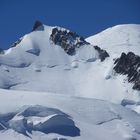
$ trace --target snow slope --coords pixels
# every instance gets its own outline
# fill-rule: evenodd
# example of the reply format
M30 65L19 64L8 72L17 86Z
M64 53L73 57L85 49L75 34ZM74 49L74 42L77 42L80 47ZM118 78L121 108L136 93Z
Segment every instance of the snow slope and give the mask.
M123 51L130 51L130 48L134 50L138 55L139 49L139 37L140 25L122 25L111 28L104 31L88 39L92 44L92 39L95 45L98 45L102 48L106 49L109 53L110 57L106 58L105 61L101 62L98 55L97 51L90 45L83 45L77 50L76 55L71 56L65 53L65 51L59 46L53 44L50 40L50 35L52 31L53 27L42 25L45 30L37 30L30 33L26 35L22 38L21 42L14 47L6 51L4 55L0 55L0 88L16 90L39 91L52 92L52 93L72 95L83 97L93 98L107 100L111 101L115 103L121 103L123 99L132 100L136 102L140 101L139 92L140 91L132 90L132 84L128 84L126 80L126 76L118 75L114 72L113 67L114 62L113 58L117 58L121 53ZM57 27L63 30L64 28Z
M97 59L98 55L94 48L89 45L80 47L76 55L72 56L67 55L61 47L53 44L50 41L50 35L53 27L51 27L43 25L45 29L40 31L35 31L28 34L23 37L22 40L16 47L8 49L5 53L5 54L0 56L0 65L1 63L0 70L1 71L0 78L0 87L3 88L12 89L37 90L48 91L52 90L53 92L64 93L64 90L60 88L63 88L68 87L72 84L70 76L72 73L68 71L72 68L76 68L81 61L84 63L88 60ZM55 89L54 90L53 89L54 85L55 85ZM70 86L69 90L74 88L72 88ZM42 73L38 73L36 72L41 72Z
M119 25L108 29L94 36L88 38L87 41L104 49L109 53L110 57L106 58L103 62L100 61L99 54L91 44L85 44L76 49L76 55L69 55L63 50L61 46L55 45L50 39L53 27L42 25L41 27L24 36L16 42L16 46L5 51L5 53L0 56L0 132L0 139L10 140L30 140L31 138L34 140L68 140L87 140L139 140L140 138L140 111L140 91L132 89L132 84L127 82L127 76L118 74L113 70L114 64L114 60L120 56L122 52L126 52L133 51L135 54L140 55L140 25ZM61 30L66 30L63 28L57 27Z
M109 81L115 78L115 82L119 83L117 84L113 82L110 84L113 90L112 89L112 94L114 94L118 96L124 95L122 98L126 99L127 103L133 105L131 104L134 100L133 106L134 105L132 108L138 112L139 108L139 106L135 106L140 100L139 95L140 97L140 91L132 90L132 87L133 83L128 83L127 76L118 74L117 75L113 69L115 60L120 57L123 52L127 54L128 52L132 52L136 55L140 56L140 25L138 24L125 24L123 25L118 25L107 29L97 34L87 38L86 41L87 41L94 45L97 45L104 49L108 52L110 56L106 62L105 67L107 67L105 74L105 78L109 80L106 81ZM114 88L114 83L117 88ZM118 88L118 84L122 84L119 86ZM118 93L121 93L121 95L118 95ZM132 94L136 96L131 96Z
M0 122L2 121L1 116L3 114L19 111L21 113L10 119L11 129L8 129L0 131L0 138L7 140L11 139L12 140L29 140L31 136L31 138L35 140L52 140L56 138L64 138L70 140L86 140L84 139L93 140L93 139L100 140L127 140L140 139L140 116L135 112L125 108L123 106L114 104L104 101L93 99L75 97L59 94L34 92L0 90ZM47 124L53 125L53 121L48 121L54 116L44 117L46 111L47 111L45 107L49 107L48 114L50 115L56 113L62 114L62 112L70 116L75 123L76 127L80 128L80 136L66 136L62 134L52 133L47 134L37 131L33 131L32 134L28 133L29 137L25 136L16 130L23 130L23 125L21 125L19 123L23 117L29 115L28 119L28 123L32 123L37 126L37 125L45 122L47 127ZM42 114L40 113L40 118L35 115L38 115L34 112L40 112L43 111ZM70 121L65 121L65 125L69 125ZM64 118L60 118L64 125ZM29 106L28 113L25 109ZM41 106L35 106L39 104ZM61 126L60 124L60 129L62 129ZM56 125L56 121L54 120L54 121ZM41 108L42 105L42 109Z
M98 45L102 48L103 48L109 52L109 54L113 56L116 55L118 56L119 55L123 52L127 52L126 53L131 51L138 55L140 55L140 25L138 24L121 24L123 25L118 25L107 29L93 36L87 38L86 40L92 44L97 45Z

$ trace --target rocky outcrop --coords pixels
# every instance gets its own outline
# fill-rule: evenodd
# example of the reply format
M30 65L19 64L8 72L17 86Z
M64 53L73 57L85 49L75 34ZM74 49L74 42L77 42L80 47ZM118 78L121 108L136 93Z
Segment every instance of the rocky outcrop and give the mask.
M69 31L69 30L58 28L53 28L52 33L50 37L50 40L53 41L54 44L61 46L68 55L74 55L76 50L76 48L78 48L84 45L90 45L92 46L91 44L85 41L85 39L74 32ZM99 59L100 57L101 61L104 61L106 57L109 57L109 55L106 51L102 49L97 46L93 46L95 49L96 50L97 50L99 54Z
M75 53L75 49L81 46L82 45L84 45L89 44L89 43L85 41L83 37L81 37L74 32L71 32L71 31L59 28L53 28L52 33L50 37L50 38L53 42L53 43L62 47L66 53L70 55L74 55Z
M124 53L121 54L120 58L116 59L114 69L116 72L124 75L127 75L128 79L128 82L132 82L134 85L133 84L133 89L140 90L140 56L136 55L132 52L130 52L126 54Z
M99 57L101 61L104 61L106 57L109 57L109 55L106 50L104 50L97 46L94 46L95 50L97 50L99 54Z
M4 50L0 48L0 54L4 54Z
M41 23L38 19L37 21L34 22L36 23L34 23L32 31L44 30L44 25L43 27L42 21Z

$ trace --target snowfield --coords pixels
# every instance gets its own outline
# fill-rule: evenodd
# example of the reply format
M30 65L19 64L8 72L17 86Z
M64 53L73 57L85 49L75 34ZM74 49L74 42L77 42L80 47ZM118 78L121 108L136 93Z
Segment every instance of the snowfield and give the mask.
M65 28L56 27L52 27L44 25L29 33L24 36L16 42L16 46L6 50L4 54L0 54L0 139L5 140L57 140L121 140L140 140L140 90L132 90L133 83L128 83L127 76L118 74L113 69L115 60L120 56L122 52L126 53L131 51L140 56L140 25L130 24L126 25L118 25L86 39L86 41L92 44L87 43L76 48L74 55L68 55L62 47L56 44L54 44L50 38L53 28L58 28L64 32ZM100 53L90 44L97 45L109 53L109 57L106 57L104 61L100 61Z
M87 38L86 40L92 44L97 45L98 45L102 48L103 48L109 52L109 54L115 57L116 55L120 55L123 52L127 52L131 51L138 55L140 55L140 25L138 24L124 24L120 25L117 25L113 27L111 27L93 36Z
M137 113L126 108L120 105L109 103L110 102L95 99L91 99L85 98L75 97L59 94L36 92L14 91L0 90L0 112L1 110L0 117L0 124L5 122L2 119L2 114L7 114L11 112L16 112L10 120L9 119L10 124L10 128L6 128L0 132L0 138L7 140L11 139L16 140L27 140L31 138L35 140L43 140L48 139L52 140L56 138L64 138L70 140L76 139L77 140L83 140L87 139L92 140L94 139L99 140L127 140L140 139L140 117ZM53 125L58 125L59 131L56 131L56 133L48 133L46 136L45 132L40 132L41 130L38 124L42 124L46 131L49 125L53 127ZM73 126L72 120L76 124L72 129L74 134L75 130L77 134L72 136L67 136L63 131L65 125L65 131L69 130L68 126ZM21 123L26 117L28 124L32 123L35 127L31 129L32 133L29 133L29 129L27 132L27 128L31 128L26 125ZM57 116L58 113L62 118L58 118L58 124L56 123L57 119L50 119L54 117L52 116ZM79 136L77 131L74 129L75 127L80 130ZM69 116L71 121L65 119ZM28 134L28 138L25 134L23 135L24 132Z

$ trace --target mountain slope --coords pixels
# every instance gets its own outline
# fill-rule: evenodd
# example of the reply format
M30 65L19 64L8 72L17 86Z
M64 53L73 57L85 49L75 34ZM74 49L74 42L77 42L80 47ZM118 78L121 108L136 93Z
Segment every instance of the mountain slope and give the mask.
M126 88L126 92L130 93L129 94L129 95L134 93L135 94L134 92L137 92L138 100L139 102L139 97L140 91L139 93L140 85L140 70L139 72L140 66L139 62L140 58L140 25L136 24L126 24L122 25L118 25L107 29L98 34L87 38L86 41L87 41L94 45L97 45L104 49L108 52L110 56L109 61L112 61L113 64L112 69L114 73L117 73L116 77L122 77L122 79L120 79L121 84L123 83ZM131 90L131 86L134 90L135 89L139 91L135 91ZM130 88L129 86L130 84Z
M48 92L64 94L80 96L100 99L107 100L117 103L121 103L123 99L133 100L136 102L140 100L139 91L133 90L131 83L126 82L126 77L122 75L117 75L113 68L114 66L114 59L121 55L121 51L126 50L125 48L131 47L128 44L119 46L117 48L113 48L106 43L106 48L103 45L105 44L104 37L107 43L118 45L114 43L124 44L123 41L127 42L128 38L125 33L118 34L122 28L130 34L133 33L135 38L129 40L130 44L138 44L139 39L135 37L139 32L138 25L124 25L116 27L113 29L109 29L98 35L95 35L94 39L93 39L95 43L99 41L100 44L94 44L99 46L99 47L92 46L83 39L79 39L80 37L76 34L70 31L63 28L57 27L51 27L41 24L34 29L34 31L28 34L23 37L16 43L14 47L6 51L4 55L0 55L0 88L19 90L36 91L44 91ZM101 62L100 55L102 54L106 54L106 49L108 53L110 57L105 57L106 59ZM74 46L75 54L70 55L67 51ZM138 46L134 45L134 50L139 49ZM117 41L113 35L120 37ZM110 34L112 38L107 40L108 35ZM99 49L100 46L105 50ZM103 36L104 35L103 39L99 39ZM131 27L135 27L134 29ZM50 38L53 37L54 39Z
M33 27L32 31L16 41L10 49L4 51L0 56L0 89L0 103L0 139L23 140L30 140L31 138L35 140L68 140L87 140L85 139L91 140L95 139L100 140L140 140L140 83L140 58L139 49L140 25L121 25L113 27L102 32L85 40L85 39L74 32L60 27L52 27L44 25L41 22L37 21Z
M104 101L93 99L82 98L50 93L31 92L19 91L14 91L0 90L0 112L1 110L0 117L0 127L1 129L1 124L5 125L7 121L10 125L5 126L4 130L0 131L0 139L23 140L30 140L31 138L35 140L52 140L60 138L71 140L84 140L86 139L91 140L95 139L102 140L102 139L106 140L110 139L111 140L123 140L140 139L140 116L135 112L125 108L121 105L117 105ZM47 131L49 131L48 125L51 127L59 126L56 132L55 129L50 130L55 133L48 133L46 136ZM68 126L73 126L71 131L77 135L71 135L66 133L69 129ZM80 133L78 132L75 133L75 128L74 127L72 121L74 121L74 125L79 129ZM71 120L67 120L69 115ZM56 117L60 114L59 118ZM28 133L28 136L24 135ZM24 131L26 133L23 135ZM5 118L3 117L5 114ZM65 128L65 130L62 129Z
M43 30L38 29L26 35L17 43L15 43L16 47L11 48L6 51L5 50L5 54L0 56L1 71L0 80L1 84L0 85L1 88L11 88L14 84L14 86L19 85L23 83L25 88L26 88L26 84L30 83L31 82L37 82L34 84L30 84L35 87L39 84L38 79L42 83L46 83L43 88L40 83L40 87L41 86L39 89L45 90L43 89L50 90L46 86L49 82L53 82L51 84L52 87L55 83L60 83L56 81L63 81L59 84L69 84L69 78L65 80L65 73L67 72L64 72L64 76L60 75L66 70L63 69L71 69L72 67L76 67L80 61L86 62L86 61L90 60L94 60L98 58L98 54L96 50L92 47L88 45L85 46L87 47L82 46L74 56L71 56L67 55L61 47L52 43L50 40L50 36L52 32L53 27L42 25L43 29ZM54 69L54 73L52 68L57 69L61 69L64 70L60 73L59 71L55 70ZM41 71L43 72L37 74L36 72L38 72ZM47 79L48 78L47 82L43 81ZM58 78L56 78L55 74L56 76L57 74ZM51 74L55 75L52 77ZM27 88L32 86L29 85ZM66 85L62 85L64 88L65 86ZM88 53L83 53L86 51ZM54 80L49 78L54 78ZM60 85L58 86L60 87L62 86ZM32 90L35 88L31 88Z
M92 44L97 45L98 45L102 48L103 48L108 51L110 55L119 57L119 55L123 52L127 53L131 51L135 53L136 55L140 55L140 25L138 24L125 24L123 25L118 25L107 29L98 34L87 38L86 40Z

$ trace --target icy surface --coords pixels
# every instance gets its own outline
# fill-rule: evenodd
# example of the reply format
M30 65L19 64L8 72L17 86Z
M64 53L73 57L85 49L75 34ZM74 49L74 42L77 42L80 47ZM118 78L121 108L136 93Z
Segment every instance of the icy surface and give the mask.
M121 25L110 28L98 34L87 39L91 44L100 46L100 47L108 52L110 57L106 58L103 62L100 61L98 52L94 49L92 45L87 44L82 46L76 50L76 54L72 56L67 55L60 46L52 44L50 40L50 36L52 32L52 27L42 25L43 30L37 30L25 35L22 39L15 47L8 49L5 53L0 55L0 89L0 102L0 139L7 140L28 140L32 138L34 140L55 140L59 139L64 140L87 140L136 140L140 139L140 112L140 91L132 90L132 84L127 82L125 75L116 74L113 68L115 59L119 57L122 52L127 52L131 51L140 56L140 25L132 25ZM74 130L75 136L61 132L48 131L48 123L52 128L52 124L57 125L61 128L61 126L65 125L64 129L69 131ZM28 127L29 123L33 126ZM35 107L40 107L39 110ZM70 125L71 127L66 127Z
M113 104L106 101L104 101L93 99L75 97L50 93L31 92L19 91L14 91L0 90L0 121L1 123L0 128L3 128L5 130L0 131L0 138L3 139L22 140L26 139L26 140L31 138L37 140L42 140L49 139L51 140L55 138L64 138L70 140L76 139L77 140L84 140L86 139L91 140L96 139L101 140L103 139L108 140L126 140L126 138L131 138L139 140L140 138L140 115L120 105ZM72 126L72 130L74 130L76 137L64 134L62 128L61 130L62 132L45 134L43 133L48 133L48 125L52 127L57 125L61 127L62 126ZM64 131L71 130L71 127L65 127ZM7 119L11 129L7 129ZM34 128L31 135L31 129L28 128ZM80 130L80 135L79 135L78 127ZM2 115L5 114L5 117Z
M140 55L140 25L138 24L126 24L122 25L118 25L107 29L102 32L88 38L86 40L92 44L97 45L98 45L102 48L106 50L109 54L113 56L114 55L119 55L123 52L127 53L131 51L138 55Z
M49 108L37 105L35 106L23 107L19 109L17 110L19 111L4 114L0 114L0 124L1 130L13 129L14 130L17 132L29 137L28 133L32 134L32 131L38 131L46 134L53 133L61 134L61 135L74 137L80 135L80 131L79 128L76 127L73 120L66 114L57 109L53 108Z

